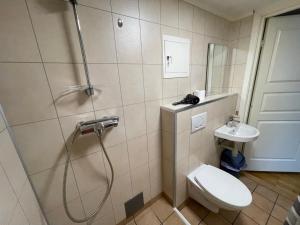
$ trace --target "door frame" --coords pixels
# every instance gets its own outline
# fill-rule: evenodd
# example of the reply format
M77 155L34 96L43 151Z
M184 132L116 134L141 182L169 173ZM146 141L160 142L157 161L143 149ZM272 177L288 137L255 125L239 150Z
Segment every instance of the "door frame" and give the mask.
M260 56L263 36L267 19L274 16L294 10L300 7L300 0L283 0L276 3L270 5L266 7L260 9L254 12L252 28L249 49L246 66L245 73L241 95L239 111L240 117L243 122L247 123L251 108L251 104L252 98L254 92L254 88Z

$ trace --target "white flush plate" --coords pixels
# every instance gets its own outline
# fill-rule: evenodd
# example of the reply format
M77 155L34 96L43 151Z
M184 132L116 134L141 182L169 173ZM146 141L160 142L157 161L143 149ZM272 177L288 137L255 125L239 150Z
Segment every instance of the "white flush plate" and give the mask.
M206 127L207 121L207 112L203 112L205 113L198 114L194 116L193 115L191 121L192 125L192 132L195 132Z

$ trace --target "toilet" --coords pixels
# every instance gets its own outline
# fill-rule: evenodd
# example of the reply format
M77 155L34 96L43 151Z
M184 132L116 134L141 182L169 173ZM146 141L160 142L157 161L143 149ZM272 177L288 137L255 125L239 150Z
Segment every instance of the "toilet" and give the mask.
M188 179L188 193L190 197L205 207L214 212L218 213L220 208L231 210L240 210L250 205L252 201L252 195L248 188L239 180L230 174L211 165L203 164L190 173L187 177Z

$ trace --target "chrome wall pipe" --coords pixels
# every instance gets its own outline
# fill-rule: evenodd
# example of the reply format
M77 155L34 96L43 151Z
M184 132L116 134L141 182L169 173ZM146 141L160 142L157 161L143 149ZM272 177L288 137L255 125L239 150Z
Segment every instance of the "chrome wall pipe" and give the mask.
M77 6L78 4L77 0L70 0L70 1L72 5L75 21L78 35L80 46L83 62L85 74L86 75L87 87L86 87L83 89L85 93L89 96L93 95L94 93L94 89L92 85L90 80L90 76L88 67L87 62L85 49L83 41L81 29L80 22L77 10Z

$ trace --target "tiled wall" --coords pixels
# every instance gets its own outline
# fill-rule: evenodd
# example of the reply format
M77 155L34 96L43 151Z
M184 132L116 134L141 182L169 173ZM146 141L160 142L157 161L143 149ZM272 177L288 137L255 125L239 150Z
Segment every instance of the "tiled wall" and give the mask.
M72 150L72 169L69 174L68 191L69 205L77 216L87 213L97 205L96 201L105 190L104 176L108 168L95 137L87 136L80 138L76 143L75 147L71 148L70 138L77 122L107 115L117 115L121 118L119 126L106 135L105 142L116 172L116 179L110 197L98 218L112 225L125 218L124 202L142 191L146 202L162 192L161 159L161 149L160 104L173 101L194 90L204 88L207 42L227 43L230 25L228 21L188 4L181 0L80 0L79 13L91 76L91 80L97 90L96 94L90 98L79 92L63 96L62 92L69 86L74 85L85 84L83 68L74 20L70 4L62 0L3 0L0 4L0 102L3 106L9 123L13 130L21 155L48 219L52 225L63 224L68 220L63 211L61 193L65 153ZM162 63L161 34L167 34L190 38L192 42L191 61L191 74L190 78L162 79ZM123 28L119 28L116 22L119 17L125 22Z
M0 108L0 225L46 225L45 220L40 210L39 206L20 160L5 123L1 110L1 105Z
M167 111L162 108L163 152L163 172L164 176L163 188L168 197L173 200L176 206L179 206L187 197L187 189L186 176L197 167L203 163L213 165L219 168L220 155L220 151L215 143L214 132L215 129L222 126L228 121L230 116L234 113L237 101L237 95L235 94L219 100L176 113ZM204 129L191 133L191 117L203 112L207 112L207 124Z
M245 72L246 65L249 47L250 42L251 28L252 30L253 15L243 19L232 23L230 27L229 45L232 50L231 63L230 78L228 81L231 92L235 92L241 94L242 89L244 80ZM237 110L239 110L239 100L238 98Z

